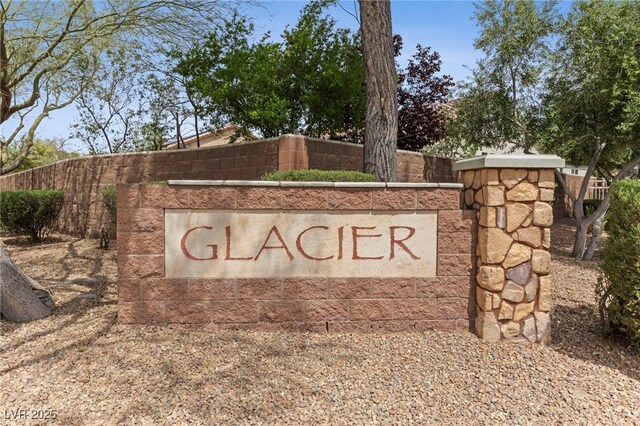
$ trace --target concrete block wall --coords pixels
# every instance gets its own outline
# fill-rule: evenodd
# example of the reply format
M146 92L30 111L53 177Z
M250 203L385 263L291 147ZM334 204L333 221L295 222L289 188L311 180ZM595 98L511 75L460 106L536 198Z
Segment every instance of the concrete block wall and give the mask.
M35 189L53 189L65 191L65 202L58 222L57 231L79 237L94 237L98 236L102 226L112 230L112 237L115 237L115 230L110 217L104 206L101 194L102 189L121 183L134 183L175 179L258 179L264 174L278 169L279 138L188 150L177 150L106 155L83 157L67 160L15 174L0 176L0 190Z
M312 138L296 135L284 135L277 138L195 149L104 155L71 159L15 174L0 176L0 190L56 189L65 191L65 201L56 231L79 237L97 237L102 227L110 229L115 238L115 230L103 203L100 193L103 188L118 184L177 179L210 180L257 180L267 172L293 169L362 170L362 146L346 143ZM398 180L402 182L457 182L457 174L452 171L452 159L425 156L419 153L398 151Z
M396 155L397 163L397 180L401 182L429 182L433 183L458 182L458 174L452 170L453 161L448 158L424 155L420 153L398 150ZM341 142L334 142L328 145L326 140L310 138L305 138L308 162L308 168L324 170L362 170L363 160L363 146L359 145Z

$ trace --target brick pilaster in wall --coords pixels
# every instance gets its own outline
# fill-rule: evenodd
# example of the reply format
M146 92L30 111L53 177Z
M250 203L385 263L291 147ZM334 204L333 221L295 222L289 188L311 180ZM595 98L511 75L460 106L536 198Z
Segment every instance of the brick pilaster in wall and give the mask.
M476 294L476 333L485 340L493 342L503 339L512 340L524 339L534 342L547 343L550 337L551 281L549 276L550 258L550 229L553 220L554 180L554 169L503 169L487 168L463 171L462 180L465 188L464 197L466 206L476 211L478 223Z
M298 169L309 169L309 157L305 137L297 135L282 135L278 141L278 148L279 152L278 159L278 170L283 171Z

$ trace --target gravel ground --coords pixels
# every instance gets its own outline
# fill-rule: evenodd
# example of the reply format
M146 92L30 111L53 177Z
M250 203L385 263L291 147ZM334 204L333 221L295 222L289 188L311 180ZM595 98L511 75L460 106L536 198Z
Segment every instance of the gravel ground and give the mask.
M598 274L598 262L576 263L567 256L571 243L571 222L562 220L554 226L553 267L555 306L553 313L553 343L548 347L525 343L487 345L470 333L340 334L217 332L180 326L121 326L116 324L116 250L100 251L97 240L78 240L60 235L44 245L32 246L20 240L3 238L3 246L29 275L51 286L59 308L51 318L18 326L3 320L0 342L0 407L3 411L3 424L29 424L33 421L6 419L11 409L56 410L57 418L49 424L346 424L399 424L468 425L529 424L640 425L640 354L620 342L600 337L594 306L593 288Z

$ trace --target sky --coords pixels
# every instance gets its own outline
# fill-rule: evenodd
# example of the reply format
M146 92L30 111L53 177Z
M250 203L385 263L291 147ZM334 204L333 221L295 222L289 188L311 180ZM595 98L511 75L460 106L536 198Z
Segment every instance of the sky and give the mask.
M473 41L477 37L478 29L473 19L474 8L473 2L460 0L440 1L424 0L420 1L391 1L393 32L403 37L404 45L402 55L399 59L400 66L406 65L407 60L414 52L417 44L430 47L440 53L442 61L442 73L450 75L457 82L467 78L476 61L482 54L473 48ZM273 36L278 37L287 25L295 25L301 9L307 2L301 1L266 0L260 2L260 6L244 7L245 14L253 18L258 33L270 31ZM73 106L55 112L39 126L38 136L42 138L68 138L70 133L69 127L73 122L76 111ZM357 29L359 23L352 14L356 14L356 0L340 2L340 6L333 6L328 11L338 22L338 26ZM71 140L66 149L80 150L80 146Z

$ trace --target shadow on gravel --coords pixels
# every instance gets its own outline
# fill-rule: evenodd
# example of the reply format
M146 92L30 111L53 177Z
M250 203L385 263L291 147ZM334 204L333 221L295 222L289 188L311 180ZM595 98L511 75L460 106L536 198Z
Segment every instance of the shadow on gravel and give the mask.
M84 333L81 338L74 338L64 342L55 342L61 345L52 348L52 350L43 354L37 355L30 358L23 358L18 364L7 366L0 371L0 373L4 374L20 368L35 364L54 358L58 357L72 350L78 350L92 345L102 336L108 333L116 323L117 319L117 314L113 312L105 323L97 330L91 333ZM48 334L63 330L66 327L72 326L84 314L78 314L58 326L44 334ZM2 348L1 353L15 348Z
M34 247L38 247L57 244L65 242L65 238L49 236L39 242L33 242L30 238L26 237L17 236L17 237L8 238L3 241L3 244L16 247L27 248Z
M32 341L44 336L63 331L67 327L71 327L86 315L90 311L96 307L108 305L116 305L117 301L113 300L96 302L98 301L89 300L83 297L83 293L77 294L79 291L72 291L77 295L65 302L57 305L51 316L47 317L48 322L57 321L55 326L31 334L27 337L22 337L16 342L3 346L0 353L9 350L14 350ZM9 340L11 333L19 329L21 324L10 322L2 319L2 325L3 335ZM88 293L101 295L106 293L107 283L102 282L97 285L92 286L94 293ZM54 287L54 291L60 291Z
M109 277L105 270L105 252L91 249L80 239L71 239L63 237L50 237L42 243L34 244L25 238L6 239L1 243L26 249L30 255L17 262L28 275L52 291L57 306L49 317L27 324L13 323L2 318L1 323L3 341L7 342L0 347L0 355L22 350L25 355L17 362L10 364L5 361L0 373L4 373L58 357L72 350L77 350L92 345L115 325L117 317L114 307L111 312L95 312L100 308L117 304L116 288L115 283L108 281ZM61 253L53 258L47 257L52 251L42 250L57 245ZM44 350L33 351L29 346L40 341L45 341ZM70 279L81 274L86 277Z
M572 307L564 305L556 305L552 313L552 339L551 348L572 358L614 369L618 371L632 379L640 381L640 350L632 347L627 342L611 337L603 336L597 319L598 315L595 311L593 305L584 305Z

